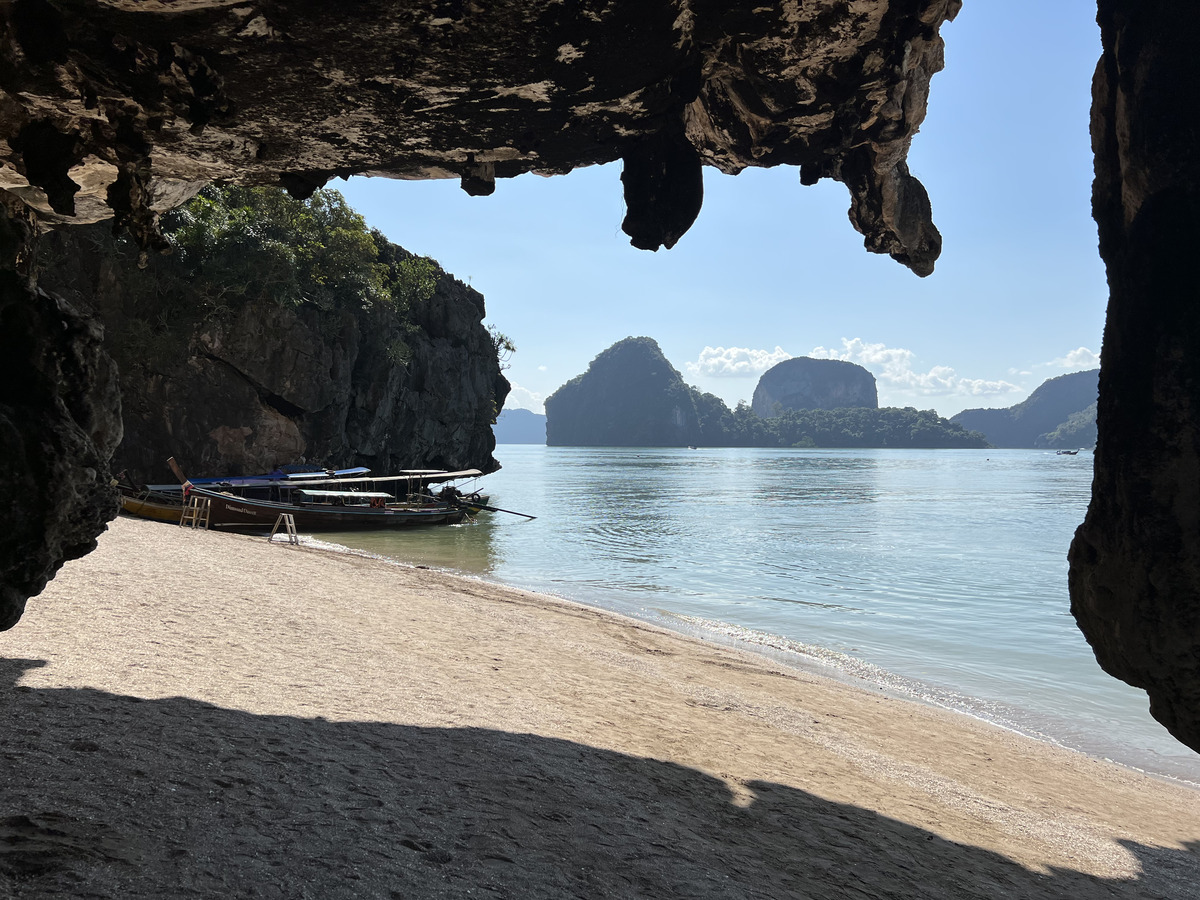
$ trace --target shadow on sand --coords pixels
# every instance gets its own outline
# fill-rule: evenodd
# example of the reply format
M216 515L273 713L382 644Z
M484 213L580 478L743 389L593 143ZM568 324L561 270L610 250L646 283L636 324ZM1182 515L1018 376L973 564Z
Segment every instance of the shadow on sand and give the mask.
M693 769L554 739L478 729L444 729L247 714L181 698L145 700L93 690L14 687L23 673L43 662L0 658L0 897L270 897L719 898L1145 898L1198 896L1199 854L1127 844L1145 872L1135 880L1103 880L1065 869L1039 874L989 851L956 843L870 811L769 782L751 783L746 797L735 797L724 782Z

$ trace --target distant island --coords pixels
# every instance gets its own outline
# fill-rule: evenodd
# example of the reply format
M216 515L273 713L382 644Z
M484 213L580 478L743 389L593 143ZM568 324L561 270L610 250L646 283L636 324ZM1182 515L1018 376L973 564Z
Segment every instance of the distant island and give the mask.
M987 448L987 439L945 419L932 410L878 408L874 377L860 366L832 360L795 359L783 362L764 375L763 407L778 414L762 417L748 403L739 403L732 411L720 398L688 385L650 337L629 337L601 352L583 373L567 382L546 400L546 443L552 446L674 446L898 448ZM819 403L835 402L842 397L848 406L824 409Z
M1024 401L1011 407L998 409L968 409L952 417L950 421L985 435L989 442L999 448L1089 448L1096 444L1096 417L1099 369L1093 369L1048 379Z
M780 362L761 376L753 395L751 407L760 418L769 418L793 410L866 408L878 409L878 398L876 380L868 370L857 364L840 360L797 357Z
M547 416L524 409L502 410L492 428L497 444L534 444L545 445Z

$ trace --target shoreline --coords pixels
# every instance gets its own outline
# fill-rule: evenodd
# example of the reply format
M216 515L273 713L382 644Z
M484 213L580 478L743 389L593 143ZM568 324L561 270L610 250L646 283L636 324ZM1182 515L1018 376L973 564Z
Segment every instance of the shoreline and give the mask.
M199 895L229 895L280 883L315 896L456 896L483 887L496 896L832 896L848 891L890 898L1026 896L1194 897L1200 878L1200 818L1195 789L1003 730L968 716L844 684L774 660L572 601L370 557L118 518L92 554L66 566L0 643L0 662L16 688L3 692L6 720L20 725L0 742L14 776L0 790L0 889L21 870L20 897L39 897L85 882L97 896L152 897L182 883Z
M1079 754L1154 778L1200 790L1200 770L1135 746L1091 747L1083 737L1074 744L1066 737L1042 730L1034 723L1046 716L1010 703L985 700L952 688L901 675L869 661L836 650L736 624L649 607L628 608L631 604L579 601L564 593L521 585L442 565L419 564L312 535L301 535L302 542L313 549L357 555L397 566L418 568L497 587L525 591L665 629L669 632L750 653L866 692L882 691L894 699L909 701L962 715L1048 745ZM1180 743L1182 753L1191 752ZM1066 720L1057 723L1065 730Z

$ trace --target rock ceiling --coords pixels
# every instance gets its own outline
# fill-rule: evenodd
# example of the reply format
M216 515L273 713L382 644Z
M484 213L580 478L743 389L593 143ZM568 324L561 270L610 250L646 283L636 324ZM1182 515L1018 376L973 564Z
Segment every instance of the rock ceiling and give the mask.
M626 230L639 248L671 247L691 224L701 205L701 165L735 173L749 166L797 165L806 184L827 176L846 183L852 194L851 218L872 251L888 253L920 274L930 273L941 246L925 190L906 170L907 149L925 114L930 78L944 63L939 26L957 12L962 0L802 0L758 5L717 0L443 0L401 4L364 0L350 3L292 2L17 0L8 18L0 75L1 187L30 206L45 223L93 221L112 215L152 245L154 213L171 208L211 180L282 184L302 196L334 176L361 173L401 178L456 178L472 195L492 192L495 179L526 173L560 174L579 166L625 160Z

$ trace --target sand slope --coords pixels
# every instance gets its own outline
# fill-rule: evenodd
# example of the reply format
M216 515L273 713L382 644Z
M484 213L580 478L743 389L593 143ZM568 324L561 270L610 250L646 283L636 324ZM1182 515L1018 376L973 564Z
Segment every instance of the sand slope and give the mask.
M0 635L0 897L448 897L1177 898L1200 897L1200 793L1022 738L963 717L841 685L756 657L550 598L358 557L122 519L102 537L99 551L66 567L14 630Z

